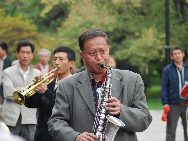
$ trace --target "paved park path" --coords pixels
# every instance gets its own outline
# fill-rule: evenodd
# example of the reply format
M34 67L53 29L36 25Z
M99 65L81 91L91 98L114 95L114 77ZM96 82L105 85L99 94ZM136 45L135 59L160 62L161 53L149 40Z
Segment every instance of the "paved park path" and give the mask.
M141 132L137 133L138 139L138 141L165 141L166 131L166 122L162 122L161 120L162 110L152 110L149 112L151 112L153 119L152 123L151 124L148 129L143 132ZM181 119L179 119L178 125L176 133L176 141L184 141L183 134L183 128L181 123Z

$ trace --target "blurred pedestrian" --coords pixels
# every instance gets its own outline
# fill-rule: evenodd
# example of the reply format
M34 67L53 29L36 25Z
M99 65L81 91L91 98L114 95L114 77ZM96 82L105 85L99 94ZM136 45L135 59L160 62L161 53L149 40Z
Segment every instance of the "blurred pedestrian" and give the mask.
M115 58L112 56L110 56L110 65L112 68L116 68L117 64Z
M183 87L188 80L188 65L183 62L183 61L185 54L181 47L176 47L171 50L171 55L172 63L168 64L163 70L162 77L162 89L161 94L164 111L168 111L167 116L166 136L166 141L175 141L176 131L178 120L181 116L184 133L184 141L188 141L188 138L186 130L187 130L186 114L186 110L187 108L185 104L186 100L180 96Z
M2 41L0 41L0 112L1 110L4 98L3 95L2 80L2 76L3 70L4 70L9 67L11 66L12 62L12 61L8 56L8 46L6 42Z
M39 69L41 72L41 73L45 75L46 74L52 70L53 69L49 64L50 59L51 55L51 53L48 49L44 49L44 48L40 50L39 49L38 55L39 59L39 63L35 65L35 68Z

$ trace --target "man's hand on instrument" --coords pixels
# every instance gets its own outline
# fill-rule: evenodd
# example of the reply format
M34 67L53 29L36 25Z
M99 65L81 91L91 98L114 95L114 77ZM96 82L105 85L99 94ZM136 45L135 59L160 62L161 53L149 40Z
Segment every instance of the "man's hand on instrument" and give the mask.
M13 88L16 89L14 90L19 92L23 89L21 87L17 87Z
M47 83L42 83L38 86L37 86L35 90L40 93L43 94L47 91L48 87L47 89Z
M96 137L93 133L83 132L83 133L77 136L75 140L76 141L96 141Z
M121 110L121 105L120 101L116 98L114 97L110 97L112 98L109 98L106 104L106 110L108 110L109 111L111 115L119 115Z

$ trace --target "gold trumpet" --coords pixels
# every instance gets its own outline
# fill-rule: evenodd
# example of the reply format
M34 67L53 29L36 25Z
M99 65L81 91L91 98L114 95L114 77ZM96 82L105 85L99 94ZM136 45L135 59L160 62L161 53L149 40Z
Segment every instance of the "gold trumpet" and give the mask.
M55 72L59 69L57 67L55 68L51 71L45 75L43 75L39 76L32 80L32 83L24 88L21 92L19 91L14 91L13 94L14 99L17 103L21 105L24 104L25 100L25 96L31 96L35 94L36 92L36 86L37 88L40 84L45 83L50 84L48 83L52 82L55 76Z

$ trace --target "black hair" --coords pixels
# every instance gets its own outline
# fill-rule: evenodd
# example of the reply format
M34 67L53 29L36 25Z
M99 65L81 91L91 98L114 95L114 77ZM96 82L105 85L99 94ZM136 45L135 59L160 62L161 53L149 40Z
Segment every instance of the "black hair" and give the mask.
M1 48L6 51L7 54L8 52L8 44L6 42L2 41L0 41L0 48Z
M88 41L86 40L90 39L100 36L100 37L104 37L109 45L108 36L103 30L99 29L90 29L82 33L79 37L79 46L81 51L85 50L84 49L84 45L85 41Z
M63 52L67 53L68 60L71 61L75 61L76 57L75 56L75 52L71 49L67 47L63 46L62 46L60 47L59 47L55 49L53 54L57 53L58 52Z
M173 51L178 50L180 50L183 54L184 52L184 51L181 47L177 46L173 48L172 48L170 52L171 55L173 55Z
M31 42L27 40L20 40L17 44L17 52L19 52L21 48L21 47L25 46L29 46L31 48L32 54L34 52L35 48L34 44Z

